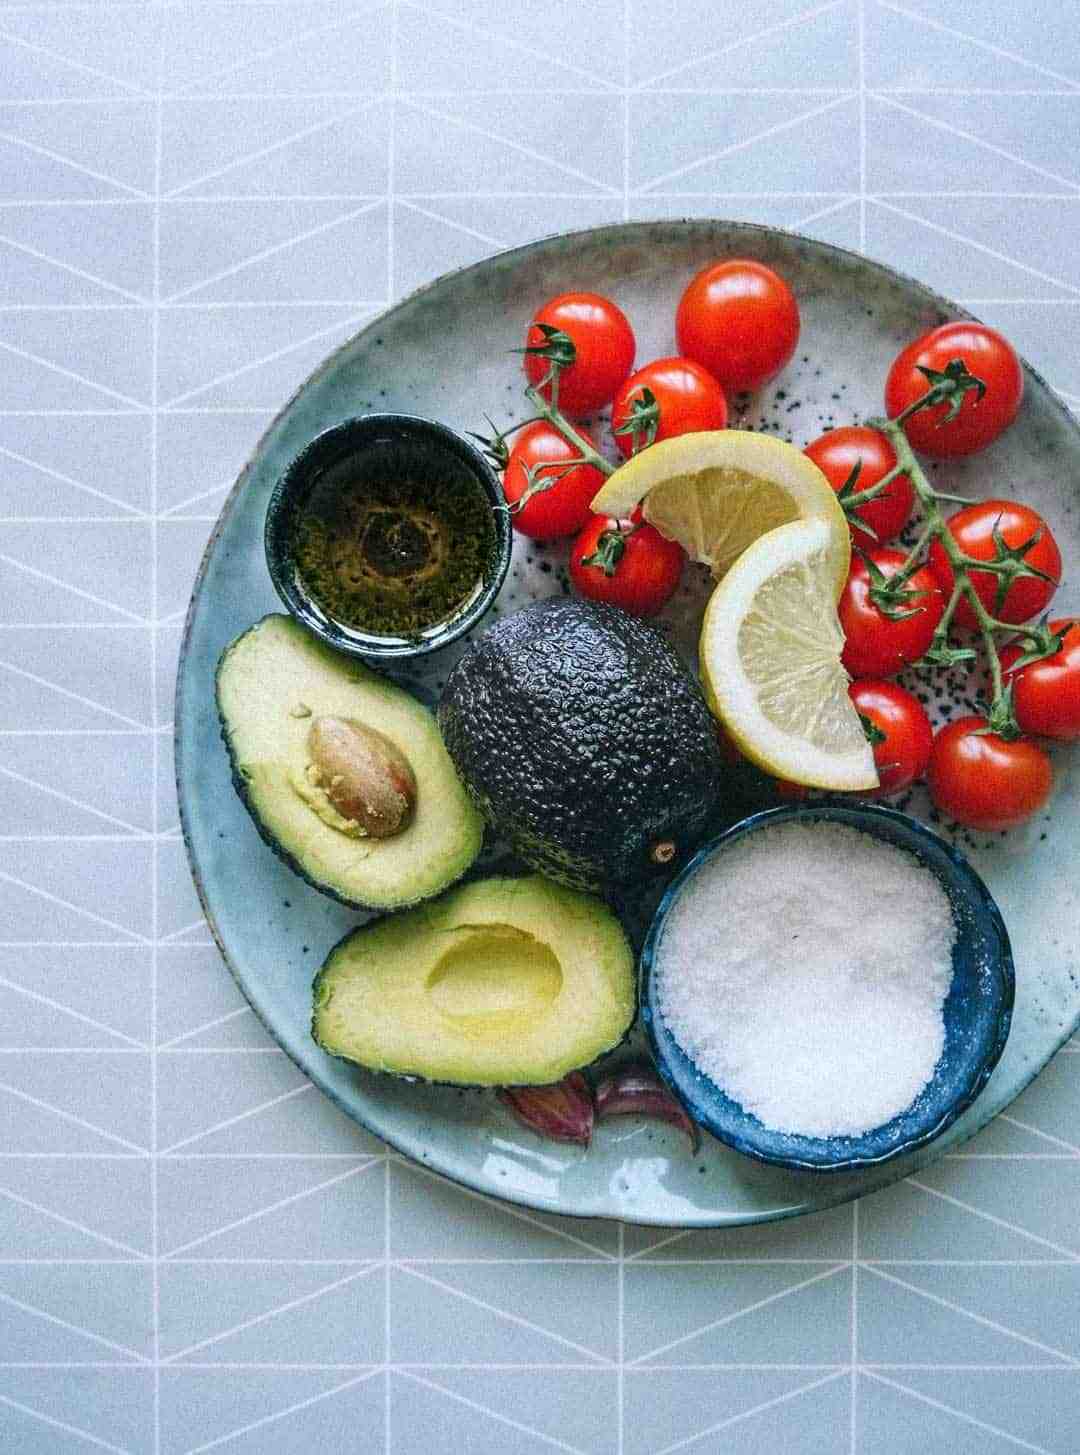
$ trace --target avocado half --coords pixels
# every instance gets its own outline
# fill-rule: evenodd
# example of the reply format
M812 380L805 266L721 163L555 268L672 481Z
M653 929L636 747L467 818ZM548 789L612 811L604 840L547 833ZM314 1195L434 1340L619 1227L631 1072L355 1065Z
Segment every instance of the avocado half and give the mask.
M602 902L536 876L482 880L458 888L430 904L352 930L332 951L314 981L312 1035L323 1050L376 1071L467 1086L538 1085L557 1081L618 1045L634 1021L636 994L634 955L620 924Z
M223 737L231 758L234 784L266 843L312 886L356 908L389 910L411 905L441 892L469 868L482 846L483 824L455 772L432 714L400 687L323 645L290 617L274 613L262 619L225 649L217 667L216 692ZM322 716L352 719L386 736L407 759L417 782L413 819L403 831L389 838L355 837L334 824L339 817L318 803L305 779L311 723Z
M538 602L494 624L468 648L449 676L437 713L443 736L460 775L484 815L528 864L562 883L607 893L683 862L704 838L730 787L715 724L699 688L658 630L615 608L571 597Z

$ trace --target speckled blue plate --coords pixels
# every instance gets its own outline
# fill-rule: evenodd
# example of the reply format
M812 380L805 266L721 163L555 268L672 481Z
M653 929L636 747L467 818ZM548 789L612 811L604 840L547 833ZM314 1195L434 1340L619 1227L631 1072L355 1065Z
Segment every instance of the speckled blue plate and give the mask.
M652 922L642 952L642 1019L660 1072L698 1123L739 1152L788 1168L832 1172L864 1170L921 1147L945 1131L974 1100L992 1074L1007 1041L1014 999L1014 970L1008 934L992 896L963 853L914 818L881 805L823 802L770 809L742 820L698 852L666 890ZM701 870L746 836L790 821L840 823L913 854L936 876L949 898L956 927L952 980L943 1008L945 1041L931 1079L910 1106L889 1121L858 1136L823 1137L796 1134L769 1127L731 1098L693 1063L670 1030L658 1006L664 933L669 911Z
M213 702L213 673L220 649L254 620L278 606L263 558L262 525L268 495L287 462L320 430L372 407L431 416L467 431L520 411L519 364L512 356L539 301L570 287L611 293L634 322L640 360L674 352L673 319L678 295L693 272L718 255L753 255L781 270L798 294L804 326L799 351L789 369L733 419L806 442L828 423L844 423L879 410L884 376L898 346L945 318L965 311L880 265L824 244L746 224L693 221L630 224L544 240L443 278L400 304L325 361L273 422L224 507L196 581L178 679L176 721L178 785L183 825L197 887L222 953L249 1001L283 1048L347 1113L415 1159L475 1189L553 1212L680 1226L739 1224L815 1211L898 1179L970 1135L1015 1097L1080 1023L1080 888L1073 868L1080 813L1069 753L1059 755L1059 788L1046 817L1018 835L962 841L996 899L1012 936L1017 986L1012 1032L1002 1059L976 1102L932 1145L878 1167L833 1175L785 1170L752 1161L709 1137L695 1158L679 1133L625 1118L601 1127L588 1153L541 1141L517 1125L488 1093L461 1093L374 1077L324 1055L309 1040L310 980L323 955L359 917L302 884L263 844L231 787ZM1080 432L1046 385L1029 369L1026 397L1018 423L984 455L941 469L940 479L958 493L1017 495L1047 515L1063 547L1068 577L1080 566L1080 523L1075 482L1080 479ZM505 612L563 589L564 546L542 550L521 539L496 609ZM691 571L663 622L691 663L708 583ZM460 644L397 676L413 690L433 702ZM1080 607L1067 585L1058 595L1065 611ZM926 803L917 796L909 811L925 815ZM654 905L639 905L645 922Z

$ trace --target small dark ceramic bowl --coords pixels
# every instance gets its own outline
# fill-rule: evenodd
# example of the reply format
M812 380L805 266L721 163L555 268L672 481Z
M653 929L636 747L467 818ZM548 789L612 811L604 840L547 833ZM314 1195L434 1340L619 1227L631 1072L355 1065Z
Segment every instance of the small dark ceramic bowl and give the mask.
M272 491L265 519L265 549L268 568L277 593L293 616L330 646L349 655L370 659L405 659L427 654L461 637L485 615L505 580L511 558L512 532L499 479L480 451L446 425L414 416L384 413L351 418L321 433L292 461ZM356 456L369 462L374 452L384 451L390 461L404 449L409 451L411 469L419 456L425 473L430 469L433 491L449 469L469 471L490 503L495 541L476 591L459 610L416 636L380 635L349 626L329 615L306 585L293 557L293 537L297 519L315 485L325 472Z
M702 849L670 885L653 918L643 950L643 1019L660 1073L694 1119L727 1144L756 1159L795 1169L842 1172L879 1164L928 1143L951 1125L979 1094L1002 1053L1010 1026L1015 984L1010 943L1001 915L985 884L959 852L915 819L885 807L824 802L767 810L744 819ZM957 926L952 983L943 1008L946 1042L930 1082L910 1106L887 1123L858 1136L814 1137L783 1132L769 1127L741 1107L697 1068L672 1036L657 1005L657 960L669 909L701 868L736 841L765 827L793 821L842 823L915 854L937 877L949 896Z

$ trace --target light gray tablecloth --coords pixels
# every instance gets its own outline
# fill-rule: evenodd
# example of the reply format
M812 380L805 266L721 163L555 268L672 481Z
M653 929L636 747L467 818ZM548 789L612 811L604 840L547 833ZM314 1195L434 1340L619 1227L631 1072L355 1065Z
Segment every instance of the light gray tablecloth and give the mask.
M945 290L1003 328L1069 401L1080 404L1080 27L1075 6L1055 0L830 0L424 0L238 4L0 4L0 1266L0 1448L15 1455L345 1452L639 1455L679 1449L759 1455L1075 1452L1080 1448L1080 1044L1066 1049L1018 1104L961 1153L854 1209L733 1234L687 1236L560 1221L486 1203L398 1163L314 1093L246 1011L201 922L178 833L170 753L171 690L183 613L197 560L227 487L273 411L323 354L391 300L437 273L535 235L619 218L701 214L762 219L868 251Z

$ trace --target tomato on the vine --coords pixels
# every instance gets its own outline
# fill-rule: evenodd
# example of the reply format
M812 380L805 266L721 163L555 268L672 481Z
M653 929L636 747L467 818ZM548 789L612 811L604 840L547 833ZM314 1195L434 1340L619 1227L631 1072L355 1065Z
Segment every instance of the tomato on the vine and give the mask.
M893 418L928 391L932 381L921 369L940 375L953 360L962 359L969 372L986 386L982 398L974 388L965 393L956 418L947 419L951 406L948 400L914 414L903 426L913 449L941 458L968 455L985 448L1015 420L1022 399L1024 383L1022 366L1010 343L997 331L974 321L958 321L939 326L912 342L899 354L890 368L885 389L885 410Z
M1050 631L1061 638L1061 647L1052 655L1029 663L1016 670L1015 665L1025 651L1023 643L1005 647L999 655L1006 682L1011 682L1013 690L1013 708L1017 722L1024 732L1064 741L1080 739L1080 623L1075 619L1065 618L1050 622Z
M578 593L592 600L607 603L639 616L654 615L668 601L678 586L686 556L681 546L665 537L642 519L638 509L627 523L598 514L587 524L574 543L569 560L570 579Z
M680 299L676 315L676 336L679 352L704 367L728 391L756 390L771 379L788 363L797 346L801 320L795 297L786 282L769 267L749 259L731 259L710 264L693 278Z
M913 694L894 682L868 678L853 682L849 688L849 696L859 714L871 743L880 782L876 793L881 796L897 793L922 777L926 770L933 742L933 731L923 706Z
M949 532L963 553L982 561L1002 560L1011 563L1007 574L975 570L969 572L972 585L986 610L999 621L1022 623L1046 609L1059 583L1063 563L1055 538L1041 515L1029 507L1012 501L992 499L965 506L947 521ZM953 590L954 574L945 548L936 540L929 551L929 565L947 598ZM979 623L967 599L960 599L954 617L959 626L975 630Z
M559 371L558 406L568 415L586 415L609 403L633 367L636 345L633 331L625 315L611 300L591 292L570 292L553 297L536 313L527 333L524 360L526 374L532 386L539 386L548 372L550 360L546 354L529 351L550 349L554 357L559 358L558 334L566 335L573 347L573 361ZM550 399L550 385L540 392Z
M1025 822L1045 804L1052 788L1052 767L1044 750L1027 739L1008 740L987 730L986 719L969 715L945 725L935 737L928 770L928 781L932 800L941 811L961 824L984 831L1004 830Z
M874 601L873 594L900 570L907 557L899 550L876 549L854 559L837 610L846 639L841 662L852 677L889 677L926 653L946 605L935 578L926 566L919 566L909 577L902 592L884 606Z
M807 445L804 452L819 468L843 501L845 494L862 492L877 485L897 464L896 454L888 438L881 432L865 426L843 426L830 431ZM902 530L910 515L914 504L914 488L908 476L901 474L889 482L879 495L855 507L855 516L869 529L860 531L855 519L849 518L855 545L868 550L893 538Z
M580 458L576 449L553 427L540 420L526 426L517 436L510 453L503 480L504 495L511 508L511 522L515 529L532 538L544 541L576 534L589 518L591 501L604 483L604 475L592 464L569 465L571 461ZM540 485L554 477L555 483L529 494L530 486ZM585 438L589 438L585 430L578 430Z
M701 366L689 359L675 356L655 360L633 374L617 392L612 408L612 427L617 445L622 454L629 455L646 444L687 433L722 429L727 425L728 409L724 393L717 381Z

